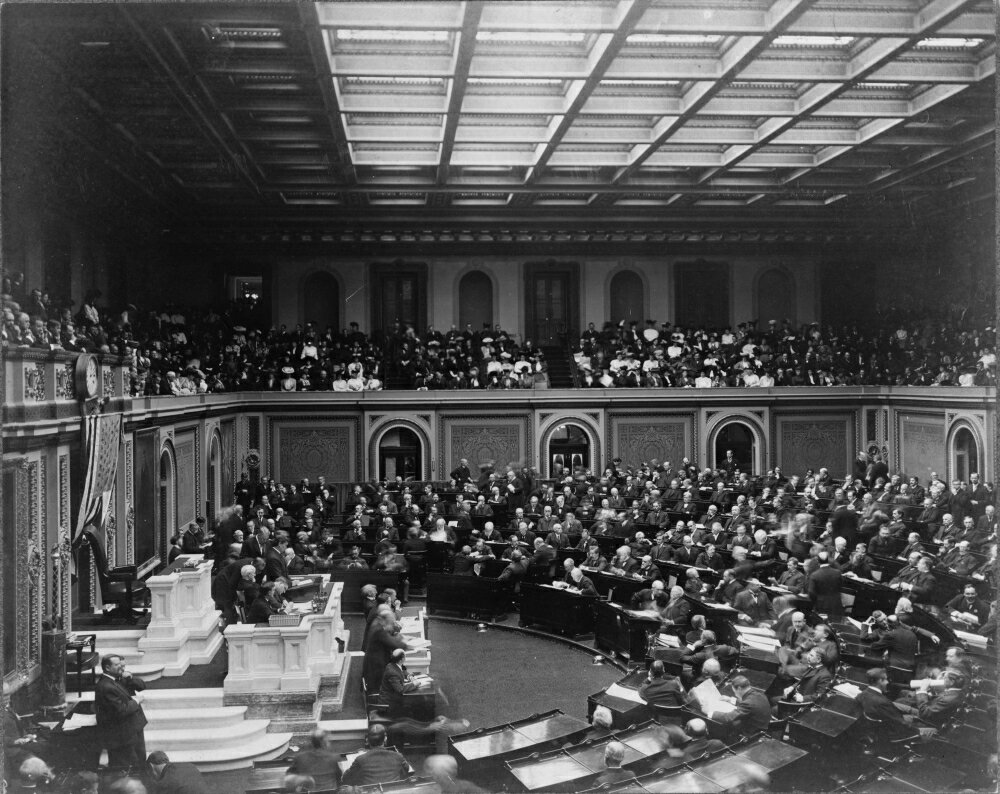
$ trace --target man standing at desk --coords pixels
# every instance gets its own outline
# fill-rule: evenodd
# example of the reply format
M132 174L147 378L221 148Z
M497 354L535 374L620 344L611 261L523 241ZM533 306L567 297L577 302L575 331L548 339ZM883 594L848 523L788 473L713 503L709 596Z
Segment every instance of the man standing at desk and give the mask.
M141 705L133 696L145 689L145 683L125 670L125 662L121 656L110 654L102 658L102 674L95 685L95 709L98 733L102 746L108 750L109 766L115 769L127 769L144 763L146 758L144 731L147 720Z

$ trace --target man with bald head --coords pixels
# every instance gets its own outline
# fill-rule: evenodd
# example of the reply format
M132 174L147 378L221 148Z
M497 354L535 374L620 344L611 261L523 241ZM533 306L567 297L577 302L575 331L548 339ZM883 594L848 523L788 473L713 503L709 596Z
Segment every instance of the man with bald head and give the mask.
M706 756L720 752L725 749L725 744L717 739L709 738L707 724L704 719L694 718L686 723L684 730L690 740L683 745L684 759L686 763L698 760Z
M677 678L666 673L663 661L657 660L652 662L646 680L640 687L638 691L639 696L649 704L676 707L684 705L685 695L684 690Z
M404 757L397 752L385 749L386 731L385 727L379 724L373 724L368 727L367 738L368 750L356 758L343 776L343 784L350 786L372 785L378 783L387 783L408 778L410 773L408 764Z

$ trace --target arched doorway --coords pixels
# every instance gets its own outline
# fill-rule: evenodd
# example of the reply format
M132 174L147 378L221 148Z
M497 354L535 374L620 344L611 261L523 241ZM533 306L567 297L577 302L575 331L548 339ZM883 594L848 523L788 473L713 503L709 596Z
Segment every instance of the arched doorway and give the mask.
M474 270L464 275L459 282L459 308L458 327L462 329L471 324L475 330L485 325L493 326L493 287L492 282L488 275L482 271Z
M629 270L624 270L614 275L611 281L609 289L610 297L610 320L615 323L624 320L627 326L632 321L642 324L644 311L644 288L641 278L636 272Z
M980 460L978 444L974 434L968 427L962 426L955 431L952 440L953 478L965 482L969 482L969 475L980 470Z
M569 468L573 473L580 469L588 469L591 465L591 450L589 438L585 431L579 426L574 424L562 424L555 429L549 439L547 455L550 476L554 477L560 475L562 468Z
M794 326L795 321L794 292L794 285L791 275L779 268L771 268L760 275L757 284L757 316L760 327L766 327L769 320L776 320L780 325L784 319L789 319Z
M328 326L337 331L340 327L340 309L339 286L335 277L328 272L318 271L308 276L303 283L303 323L312 322L317 332L322 334Z
M726 451L731 449L741 472L752 474L757 453L755 436L748 425L739 421L731 421L722 426L717 432L715 439L714 452L715 467L720 467L726 459Z
M159 504L159 528L156 544L157 551L162 561L167 561L169 540L177 530L176 519L176 485L173 456L167 448L161 452L160 463Z
M379 468L379 478L383 480L393 480L397 477L401 477L405 480L420 480L422 476L422 445L419 437L415 432L404 427L394 427L385 432L379 442L378 452Z

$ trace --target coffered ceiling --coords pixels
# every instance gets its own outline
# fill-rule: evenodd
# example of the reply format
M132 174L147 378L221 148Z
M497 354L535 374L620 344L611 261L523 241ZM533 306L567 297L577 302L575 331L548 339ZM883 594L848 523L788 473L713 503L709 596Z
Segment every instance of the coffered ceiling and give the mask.
M573 3L531 2L404 2L73 4L20 9L14 34L83 100L104 126L102 145L124 145L170 186L157 189L186 222L341 236L439 234L446 226L470 234L510 234L542 224L571 235L584 229L667 238L688 229L745 235L840 229L902 217L932 216L949 205L994 202L995 11L989 0L597 0Z

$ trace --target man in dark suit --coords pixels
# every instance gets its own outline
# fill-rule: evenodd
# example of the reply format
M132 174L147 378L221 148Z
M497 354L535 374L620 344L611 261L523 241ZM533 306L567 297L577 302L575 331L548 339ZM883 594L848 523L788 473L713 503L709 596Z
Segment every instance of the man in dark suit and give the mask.
M674 706L678 707L684 705L685 695L684 690L677 677L666 675L663 662L658 660L652 662L646 680L640 687L638 691L639 697L652 705Z
M681 546L675 549L674 556L674 562L687 566L694 566L701 550L693 546L693 539L691 535L684 535Z
M146 759L144 732L147 720L141 705L133 696L145 689L145 683L135 678L125 668L125 662L121 656L110 654L102 658L102 674L95 685L95 710L98 735L102 746L108 750L109 766L115 769L126 769L140 766Z
M621 768L626 748L621 742L613 741L606 746L604 759L605 769L597 775L591 783L591 787L609 786L635 777L633 773Z
M984 514L978 518L975 526L977 535L981 544L995 540L998 530L998 521L995 507L991 504L987 504L984 509Z
M824 666L822 653L816 647L807 652L804 660L807 667L786 697L800 703L813 702L831 686L833 678L829 670Z
M209 794L209 789L206 784L199 769L192 763L171 763L166 753L162 751L155 751L149 755L147 762L151 769L154 780L154 786L153 791L157 794Z
M317 788L330 789L339 788L340 776L339 762L343 756L329 748L329 736L325 730L317 728L310 734L311 748L302 750L296 754L286 774L307 776L312 778Z
M527 572L527 567L524 561L522 552L519 550L514 550L511 555L509 564L499 575L498 580L513 587L516 593L519 591L519 586L524 577Z
M771 716L770 704L762 692L753 688L747 678L742 675L736 675L730 683L735 694L736 710L714 713L713 719L724 724L731 724L743 734L751 734L766 730L770 722Z
M397 752L385 748L386 730L384 726L377 724L369 725L367 736L368 750L356 758L343 776L343 785L348 786L360 786L391 782L406 779L410 773L409 766L404 757Z
M451 479L452 479L461 486L468 482L472 482L473 480L471 470L466 459L461 459L459 464L449 475Z
M824 614L835 615L840 615L843 611L841 600L841 585L842 577L841 572L830 565L829 552L823 551L817 555L820 567L810 575L807 584L807 593L812 600L817 611Z
M289 575L285 553L290 540L288 534L280 531L275 533L274 540L264 558L265 562L264 576L267 581L273 582L282 577L287 579Z
M682 747L686 762L697 760L725 749L725 745L721 740L708 738L708 727L706 722L699 718L695 718L686 723L684 730L690 740Z
M256 558L261 557L265 557L267 550L267 543L269 539L269 530L264 526L257 528L257 532L244 542L241 554L242 557Z
M885 668L871 668L866 673L867 686L858 696L857 701L862 708L866 719L878 725L878 733L894 739L904 739L911 736L916 738L917 732L907 724L900 710L884 694L889 681Z
M761 590L761 582L756 579L750 579L747 584L747 588L735 596L732 606L741 613L740 617L755 626L759 626L764 621L769 620L773 617L769 598Z
M941 678L944 683L944 689L937 694L931 694L928 687L924 687L895 701L894 705L905 715L904 719L911 724L914 718L929 724L939 726L944 724L957 710L965 700L964 685L964 677L959 671L949 668L942 673Z
M404 712L404 695L419 688L407 671L403 663L405 659L405 651L398 648L392 651L389 662L385 668L379 693L381 699L388 707L388 715L391 719L403 716Z

